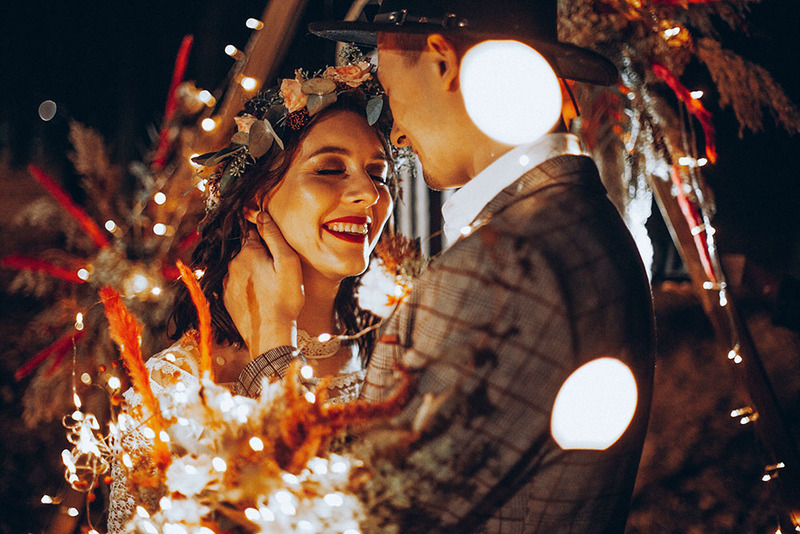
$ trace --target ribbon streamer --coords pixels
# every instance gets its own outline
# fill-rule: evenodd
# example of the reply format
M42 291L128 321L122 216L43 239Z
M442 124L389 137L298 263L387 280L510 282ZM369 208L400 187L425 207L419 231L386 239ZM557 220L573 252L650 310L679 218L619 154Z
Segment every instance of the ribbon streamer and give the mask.
M45 260L21 255L10 255L0 259L0 266L12 268L19 270L28 270L42 272L69 282L80 283L86 282L79 277L76 272L59 266Z
M164 113L163 122L159 137L159 143L153 158L153 166L156 170L160 170L164 168L168 155L171 142L169 134L170 132L170 124L177 107L176 91L184 76L193 39L193 35L186 35L183 39L177 55L171 81Z
M27 166L29 173L53 196L80 225L86 232L97 247L102 249L109 244L108 238L96 223L90 218L88 214L75 203L66 192L49 177L42 169L35 165L31 164Z
M705 109L698 99L693 98L687 88L665 67L658 63L653 63L652 67L654 74L671 88L679 100L681 100L687 107L688 111L698 119L704 132L705 140L705 150L706 156L711 163L716 162L717 156L715 141L715 131L711 119L711 113Z

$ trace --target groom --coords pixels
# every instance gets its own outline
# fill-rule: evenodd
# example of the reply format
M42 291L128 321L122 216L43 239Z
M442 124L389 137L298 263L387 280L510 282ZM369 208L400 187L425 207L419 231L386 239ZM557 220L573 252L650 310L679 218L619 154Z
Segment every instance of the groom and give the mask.
M414 455L436 461L407 463L408 479L424 481L434 489L412 495L413 504L403 518L404 532L624 532L649 413L653 378L653 324L650 289L634 242L606 195L592 160L581 153L578 139L557 130L530 144L513 147L494 140L477 128L467 114L459 81L460 61L467 49L486 39L516 39L540 51L560 77L608 86L617 79L613 65L593 52L556 41L556 0L385 0L372 21L312 23L310 32L333 40L378 45L378 78L385 88L394 117L393 144L413 147L423 167L426 181L433 189L461 188L442 209L450 248L432 260L409 297L391 319L370 362L362 397L369 400L385 399L398 387L397 366L409 370L414 378L414 397L399 421L419 436ZM578 416L602 403L612 411L629 409L633 419L607 442L582 441L586 424L579 416L562 420L554 410L556 400L577 403ZM632 375L638 396L627 409L615 396ZM570 376L605 385L599 392L562 387ZM610 384L587 372L598 362L615 362Z

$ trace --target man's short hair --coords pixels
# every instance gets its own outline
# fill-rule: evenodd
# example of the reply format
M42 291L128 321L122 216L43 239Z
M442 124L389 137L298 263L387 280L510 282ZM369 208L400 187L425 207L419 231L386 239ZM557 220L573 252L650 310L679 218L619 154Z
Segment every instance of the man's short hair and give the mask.
M417 62L427 45L428 34L422 33L384 32L378 32L378 42L380 47L390 49L403 51L403 57L406 63L410 65ZM451 43L456 51L459 59L473 46L484 39L482 39L472 36L449 34L440 34Z

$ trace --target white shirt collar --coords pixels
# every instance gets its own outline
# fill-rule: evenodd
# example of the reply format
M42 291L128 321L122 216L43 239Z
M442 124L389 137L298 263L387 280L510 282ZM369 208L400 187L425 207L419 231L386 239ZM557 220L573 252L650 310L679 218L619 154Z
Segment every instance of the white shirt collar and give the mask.
M462 229L469 226L490 200L525 173L548 159L565 154L580 155L585 153L581 150L579 139L575 135L566 133L550 133L529 144L517 146L493 162L451 196L443 206L444 232L448 246L456 241L462 234Z

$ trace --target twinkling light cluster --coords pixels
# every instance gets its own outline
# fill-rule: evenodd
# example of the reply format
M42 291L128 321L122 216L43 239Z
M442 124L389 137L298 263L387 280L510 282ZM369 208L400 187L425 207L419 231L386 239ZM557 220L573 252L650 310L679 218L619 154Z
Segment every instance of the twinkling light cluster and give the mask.
M274 441L270 434L284 416L286 385L280 382L266 385L260 401L231 394L229 390L208 380L191 384L180 381L163 389L158 396L164 421L175 421L163 429L162 441L168 442L172 458L163 482L165 491L157 506L148 506L146 500L139 502L136 514L130 519L129 526L144 532L165 532L206 533L212 518L217 517L222 509L237 510L237 521L244 521L248 527L266 532L341 532L358 533L363 510L359 500L348 488L353 470L363 464L350 456L333 454L326 457L313 457L297 473L274 468ZM124 432L137 432L149 443L155 436L154 432L135 418L122 416ZM133 460L121 459L129 471L129 479L133 478ZM127 458L140 456L148 451L126 450ZM277 424L265 428L265 421ZM317 402L313 394L308 403Z

